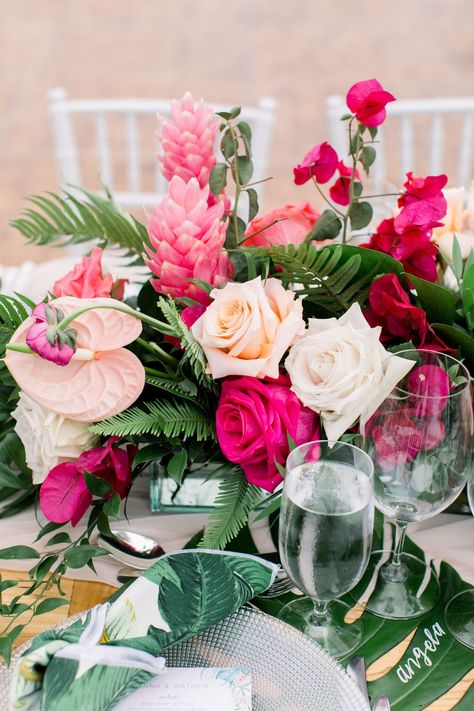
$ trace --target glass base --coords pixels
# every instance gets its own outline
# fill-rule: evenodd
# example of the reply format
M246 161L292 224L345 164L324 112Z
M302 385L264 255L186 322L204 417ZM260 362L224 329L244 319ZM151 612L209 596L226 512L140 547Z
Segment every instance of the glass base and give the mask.
M383 557L384 559L391 558L391 552L385 551L377 551L372 553L371 560L373 569L378 571L374 588L366 602L365 609L373 614L386 619L409 619L423 615L435 606L439 598L440 587L437 576L425 562L409 554L402 553L400 557L401 563L397 568L386 562L382 567L377 568L377 562ZM369 571L372 565L369 561Z
M470 649L474 649L474 589L459 593L450 600L445 609L445 622L450 632L457 640Z
M283 607L278 615L279 619L291 625L308 636L316 642L335 658L341 658L351 654L361 644L363 628L360 619L349 625L343 621L352 608L338 600L329 603L326 617L321 618L321 625L314 617L314 604L310 598L305 597L290 603Z

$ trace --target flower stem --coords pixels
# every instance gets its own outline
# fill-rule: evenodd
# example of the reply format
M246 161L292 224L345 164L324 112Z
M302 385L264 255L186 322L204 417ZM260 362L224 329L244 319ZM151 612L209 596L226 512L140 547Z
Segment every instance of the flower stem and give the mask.
M172 328L166 323L153 318L143 313L137 311L125 305L120 306L100 304L96 306L89 306L78 310L66 317L56 326L60 329L65 329L73 321L81 315L89 311L101 309L111 309L131 316L151 326L156 330L162 333L169 334L173 334L174 332Z
M175 367L179 366L178 365L178 361L170 354L169 354L156 343L150 343L139 337L135 342L140 345L144 348L149 352L156 356L163 361Z
M315 186L325 202L327 203L332 210L338 214L343 218L344 218L344 213L337 208L335 206L327 197L321 189L317 182L314 175L312 178Z

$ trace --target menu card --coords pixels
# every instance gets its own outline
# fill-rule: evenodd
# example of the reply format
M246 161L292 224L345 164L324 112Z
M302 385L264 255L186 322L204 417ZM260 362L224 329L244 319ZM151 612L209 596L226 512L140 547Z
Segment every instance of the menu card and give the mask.
M124 699L115 707L113 711L194 711L252 711L251 672L249 668L167 668L165 672L155 677Z

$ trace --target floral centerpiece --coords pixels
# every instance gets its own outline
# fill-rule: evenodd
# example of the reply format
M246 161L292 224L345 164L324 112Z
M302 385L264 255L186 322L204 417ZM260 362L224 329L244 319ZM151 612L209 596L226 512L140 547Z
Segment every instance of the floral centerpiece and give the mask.
M59 276L38 305L21 295L0 297L1 394L0 451L1 516L12 514L36 500L47 522L38 533L51 549L43 558L33 547L18 546L0 551L0 557L37 558L29 592L40 592L59 582L66 569L90 565L103 551L89 541L95 529L110 535L110 519L117 518L133 483L150 462L159 461L179 487L193 466L213 464L212 476L220 479L220 489L201 545L222 549L234 538L256 508L262 517L277 511L286 458L292 446L323 436L331 440L354 437L359 423L365 424L412 363L395 354L400 345L457 353L474 365L474 258L468 237L457 232L469 224L474 229L472 200L466 212L460 194L447 194L445 175L421 177L408 173L400 192L393 196L393 209L379 225L372 225L372 196L364 195L364 179L376 158L377 130L386 118L386 104L395 98L374 79L355 84L347 93L348 156L339 156L326 141L313 147L293 170L296 185L312 182L326 205L321 213L310 203L286 204L261 216L253 176L251 130L237 109L215 115L203 101L195 102L189 94L173 105L172 117L161 121L162 171L169 183L166 197L141 222L121 212L111 199L87 191L31 196L32 207L12 223L30 242L44 244L94 243L91 252L68 274ZM126 285L103 270L103 249L116 246L126 251L131 263L148 266L149 278L128 299ZM15 616L29 608L34 615L63 603L62 597L29 605L19 597L2 612ZM10 625L0 644L5 657L23 624ZM364 245L350 244L354 233ZM219 160L214 148L220 133ZM2 581L3 590L16 581Z

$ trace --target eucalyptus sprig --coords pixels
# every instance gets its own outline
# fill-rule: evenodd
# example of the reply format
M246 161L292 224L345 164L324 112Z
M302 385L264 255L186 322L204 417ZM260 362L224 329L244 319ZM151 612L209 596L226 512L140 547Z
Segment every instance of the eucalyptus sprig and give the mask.
M257 214L259 209L257 193L251 182L254 168L252 160L252 133L249 124L243 120L235 121L240 117L241 107L235 107L228 112L224 111L216 113L223 121L220 127L221 135L220 147L224 161L216 163L211 173L209 183L211 191L217 199L227 185L229 172L235 186L235 191L232 210L227 231L226 248L236 248L243 242L246 223L238 214L239 200L243 192L247 193L249 206L248 221L252 220Z

